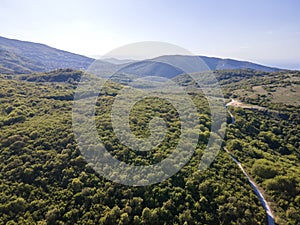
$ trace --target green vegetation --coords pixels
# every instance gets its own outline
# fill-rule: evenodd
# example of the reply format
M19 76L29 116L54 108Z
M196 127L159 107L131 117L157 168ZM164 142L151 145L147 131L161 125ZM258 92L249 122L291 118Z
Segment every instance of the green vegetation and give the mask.
M57 70L49 72L43 73L36 73L28 75L21 75L17 77L21 80L25 80L31 82L63 82L73 84L77 84L80 80L81 77L84 72L70 69L57 69Z
M145 187L129 187L116 184L100 177L89 167L80 153L74 140L71 117L72 102L68 96L72 96L75 88L73 83L45 82L31 82L14 79L10 80L2 77L0 81L1 85L0 136L0 188L1 192L0 205L0 224L181 224L266 224L266 215L258 199L245 178L225 152L221 152L210 168L203 172L199 172L198 167L203 150L207 141L207 135L210 125L207 106L201 95L192 98L201 108L199 114L202 124L199 128L202 135L194 156L188 164L177 174L161 183ZM143 130L143 124L157 113L166 118L170 124L170 129L176 130L176 112L168 109L169 105L158 107L163 102L147 99L134 107L132 114L132 119L136 110L143 109L145 114L140 121L133 121L133 132L147 134L147 127ZM98 102L97 116L99 120L99 132L112 147L112 154L123 160L121 152L125 149L117 149L118 145L107 137L112 137L109 122L106 128L107 113L118 88L112 84L107 89ZM172 143L166 141L163 148L151 153L159 158L164 157L171 148ZM149 155L140 155L128 159L135 163L148 163ZM154 107L156 111L146 111L145 106ZM176 138L176 131L168 133Z
M299 152L300 144L299 128L300 112L299 108L294 108L294 111L285 111L287 119L257 111L246 110L238 108L237 109L231 108L235 118L235 123L229 126L227 130L227 137L226 144L229 150L245 165L247 169L252 175L256 181L263 189L267 195L267 200L271 202L272 209L275 210L277 222L281 224L296 224L299 219L298 214L290 213L295 210L299 212L300 206L297 202L300 194L300 150Z
M267 199L271 204L272 209L275 211L276 221L279 224L296 224L300 221L299 215L300 207L299 203L300 189L300 132L300 114L299 101L300 91L298 93L300 73L291 71L275 73L253 73L252 77L245 74L235 78L236 82L231 83L229 74L244 74L240 71L218 71L221 75L221 82L226 88L227 96L239 99L247 103L265 107L263 110L253 109L254 110L230 107L230 110L235 118L235 123L230 125L227 130L227 135L226 146L244 165L248 171L265 192ZM284 94L280 92L283 87L287 90Z
M286 71L269 73L251 70L225 70L223 71L217 71L216 75L219 79L221 85L226 87L225 92L226 97L231 98L239 98L242 102L251 103L253 104L267 107L271 109L276 109L281 110L287 107L292 106L300 106L300 71Z
M43 74L0 76L0 163L0 224L167 224L266 224L266 213L247 180L225 151L221 151L209 169L201 172L197 169L208 139L211 122L207 102L201 93L190 95L194 102L199 108L198 115L201 122L197 131L200 135L198 146L190 162L178 173L161 183L145 187L128 187L114 183L101 177L86 163L75 142L72 127L72 108L74 91L82 72L69 70L58 70ZM257 72L250 70L229 70L216 72L227 98L236 98L247 103L265 107L269 110L253 110L229 107L235 118L235 123L227 127L225 145L242 164L264 191L279 224L297 224L300 220L299 216L300 206L300 133L300 111L296 98L286 103L276 97L277 87L283 87L298 95L299 73L290 71L273 73ZM130 115L132 132L138 136L146 138L149 134L148 122L155 116L163 118L167 123L168 131L162 144L148 152L134 152L123 146L116 138L110 122L110 109L121 85L110 83L99 97L96 106L97 125L99 136L114 157L132 164L147 165L165 158L173 149L178 138L180 125L177 112L171 105L161 99L146 98L134 106ZM192 83L187 77L182 76L175 79L187 86Z

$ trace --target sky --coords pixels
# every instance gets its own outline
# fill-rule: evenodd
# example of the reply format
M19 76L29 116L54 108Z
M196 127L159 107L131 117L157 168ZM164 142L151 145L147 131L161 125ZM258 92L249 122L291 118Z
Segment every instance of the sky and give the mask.
M0 36L16 39L43 43L53 47L88 56L104 55L108 52L120 46L136 42L147 41L161 41L177 45L190 51L194 54L251 61L266 65L292 69L300 69L300 1L295 0L195 0L65 0L0 0Z

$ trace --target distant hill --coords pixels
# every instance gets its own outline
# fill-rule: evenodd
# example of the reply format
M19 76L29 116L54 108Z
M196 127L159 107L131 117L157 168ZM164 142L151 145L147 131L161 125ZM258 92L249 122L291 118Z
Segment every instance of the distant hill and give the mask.
M271 67L266 66L246 61L242 61L230 59L224 59L212 57L200 56L201 59L209 66L211 70L215 70L234 69L250 69L262 71L267 72L277 72L282 70L282 69Z
M190 73L193 72L197 72L209 69L212 70L218 70L239 69L251 69L266 72L276 72L281 71L281 69L270 67L265 66L245 61L241 61L230 59L225 59L212 57L200 56L189 56L173 55L168 56L161 56L154 59L156 61L168 63L172 65L179 65L179 68L185 68L185 71ZM203 63L202 65L201 60Z
M64 68L68 68L78 70L87 70L92 64L92 70L106 74L110 74L121 69L122 72L135 75L147 75L173 77L183 72L182 70L184 67L184 72L197 72L205 70L251 69L266 72L275 72L280 71L280 69L261 65L245 61L241 61L230 59L224 59L212 57L200 56L167 55L152 59L139 61L129 60L121 60L113 58L98 60L94 63L94 59L84 56L53 48L43 44L17 40L0 37L0 73L5 74L27 74L35 72L45 72Z
M79 69L83 70L87 68L95 60L84 56L53 48L43 44L34 43L32 42L22 41L0 37L0 72L7 74L16 73L18 74L23 73L27 73L47 71L63 68Z
M198 72L210 70L227 71L230 72L226 74L232 74L231 71L234 70L245 71L248 75L248 70L251 72L249 73L254 75L255 71L262 73L271 72L276 72L281 71L281 69L269 67L253 63L229 59L213 58L202 56L193 56L171 55L166 55L147 60L137 61L132 63L116 64L108 62L101 60L97 60L89 69L97 75L103 76L107 75L111 75L115 73L122 81L122 78L132 78L131 75L139 77L148 76L162 76L168 78L172 78L177 76L181 74Z
M184 73L184 71L174 66L167 63L154 61L150 60L142 60L144 61L135 62L127 65L119 69L118 73L122 73L135 75L139 77L150 76L163 76L167 78L171 78Z
M102 58L101 60L115 64L123 64L136 62L136 60L129 59L125 59L109 58Z

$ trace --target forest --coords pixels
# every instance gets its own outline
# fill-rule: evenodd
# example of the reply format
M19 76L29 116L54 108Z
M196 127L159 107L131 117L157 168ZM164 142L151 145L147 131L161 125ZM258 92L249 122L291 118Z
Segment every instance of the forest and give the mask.
M193 157L178 173L162 182L148 186L134 187L117 184L100 176L86 161L77 146L72 127L72 110L74 93L82 72L67 69L31 75L0 75L0 161L0 224L163 224L212 224L267 224L266 214L258 198L242 173L223 149L207 170L199 171L198 167L210 134L211 121L209 108L203 93L189 94L199 109L197 115L201 123L198 128L199 140ZM235 117L235 123L227 125L224 144L245 167L247 171L264 191L266 198L271 204L277 224L299 224L300 198L300 109L296 99L291 99L287 102L278 98L277 87L288 89L292 94L298 91L300 73L285 71L270 73L247 70L228 70L215 72L223 90L226 99L237 98L244 102L261 106L269 109L265 111L228 107ZM122 145L114 135L109 114L112 105L122 85L110 82L103 93L98 99L96 105L96 121L99 137L115 158L138 165L154 163L166 157L177 143L179 129L178 114L171 105L159 99L146 99L135 105L130 116L133 133L144 136L149 135L148 121L158 115L168 123L168 131L163 142L158 148L146 153L137 154ZM186 85L192 83L185 77L180 77L176 80ZM141 117L134 115L142 111Z

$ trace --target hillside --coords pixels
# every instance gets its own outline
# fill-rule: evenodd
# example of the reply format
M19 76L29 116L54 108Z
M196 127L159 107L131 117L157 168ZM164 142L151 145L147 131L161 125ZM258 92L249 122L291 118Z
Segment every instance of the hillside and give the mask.
M231 59L224 59L212 57L200 56L200 57L208 66L211 70L216 70L235 69L250 69L267 72L276 72L281 70L282 69L270 67L261 65L246 61L235 60Z
M44 66L42 63L38 63L28 58L21 56L18 55L12 52L6 50L0 47L0 73L5 74L15 74L30 73L34 71L42 71L44 70Z
M230 59L225 59L213 57L199 56L191 56L171 55L168 56L161 56L153 59L156 60L154 61L169 63L172 65L180 65L188 71L185 72L196 72L210 69L211 70L218 70L239 69L249 69L266 72L276 72L281 70L281 69L269 67L249 62Z
M275 217L276 224L297 224L300 220L299 214L300 206L300 169L299 164L300 150L300 136L299 132L300 128L300 103L299 99L300 93L300 71L283 71L270 73L257 71L245 70L225 70L215 72L223 91L224 95L227 99L236 99L228 107L234 118L234 123L228 126L225 144L227 148L243 165L251 176L264 192L267 200L270 204Z
M80 80L81 77L84 72L70 69L59 69L57 70L48 72L40 73L35 73L26 75L22 75L18 76L19 80L25 80L31 82L57 82L62 83L60 82L69 83L75 83L77 84Z
M47 46L47 45L24 41L22 41L0 37L0 62L2 74L3 73L9 74L14 73L27 73L53 70L61 68L85 69L95 60L90 58L80 55L57 49Z
M266 224L266 215L258 199L246 179L225 151L221 151L209 169L199 173L198 165L208 140L210 125L209 109L204 96L200 93L191 93L191 97L199 109L199 117L202 121L197 131L200 135L198 146L190 162L178 173L164 182L146 187L130 187L117 184L101 177L87 164L77 146L72 129L72 109L74 90L82 72L70 70L57 70L52 72L12 76L8 79L0 76L1 89L0 128L0 188L1 192L0 207L1 213L0 224L84 224L186 224ZM276 94L268 102L263 95L269 96L276 85L285 85L286 88L299 86L299 72L285 72L269 73L250 70L229 70L215 72L224 90L225 97L241 99L246 102L272 109L272 113L239 108L231 108L236 123L228 125L224 144L243 165L247 171L263 189L275 215L276 224L297 224L298 219L300 186L299 155L299 106L287 105L284 101L276 103ZM134 106L132 110L132 131L139 135L148 134L147 123L156 114L167 120L169 131L161 146L151 151L142 153L131 151L117 140L111 124L110 109L121 87L120 84L109 83L105 88L105 92L99 96L96 105L96 118L99 137L109 149L110 153L120 160L131 163L147 165L167 156L176 143L179 133L177 112L162 100L145 99ZM173 79L185 85L194 85L182 76ZM246 95L238 90L243 88L254 93L259 91L260 95ZM267 93L263 93L260 88L252 89L260 85ZM284 117L278 116L275 111L279 111Z
M123 73L138 76L136 77L153 76L163 76L169 78L171 78L183 73L185 72L181 70L180 69L166 63L158 62L154 60L153 61L149 60L145 60L143 61L135 62L124 66L118 70L118 73Z
M10 80L0 77L1 88L0 141L0 188L1 192L0 207L0 224L108 224L141 224L145 225L172 224L227 224L231 222L242 224L263 224L266 220L263 209L255 195L251 194L251 188L241 173L236 174L235 165L222 151L210 169L199 173L198 166L209 132L210 121L208 115L209 110L202 96L194 96L194 101L199 107L199 116L203 122L200 133L201 137L194 157L180 172L163 182L145 187L131 187L114 183L98 175L87 163L82 156L74 138L72 127L72 102L69 97L74 93L74 85L62 82L32 82L16 80ZM96 105L99 136L110 149L110 153L120 160L137 164L147 165L167 156L178 140L178 120L176 112L161 100L155 101L147 98L134 107L133 112L143 112L136 118L135 125L131 128L140 134L144 134L148 130L143 128L148 120L155 115L161 115L168 123L168 130L166 138L160 147L152 151L142 153L129 150L116 139L110 123L110 111L114 98L120 89L120 85L109 84L106 88L105 92L98 100ZM246 210L248 215L243 215Z

